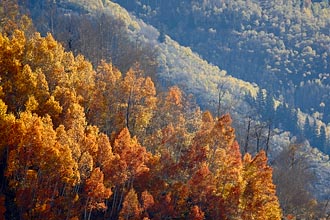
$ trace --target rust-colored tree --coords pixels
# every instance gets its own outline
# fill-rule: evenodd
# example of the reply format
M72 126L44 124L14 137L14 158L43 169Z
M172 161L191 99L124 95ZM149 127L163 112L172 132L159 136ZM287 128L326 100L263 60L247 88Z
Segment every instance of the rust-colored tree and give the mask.
M112 164L115 169L113 171L112 177L110 178L115 186L114 191L114 195L112 199L111 216L116 216L122 204L124 196L133 186L134 180L140 175L144 173L150 171L146 164L149 159L151 155L146 151L145 147L141 146L138 141L135 137L132 138L128 129L124 128L118 135L114 141L113 146L113 151L115 155L117 155Z
M115 140L113 146L113 151L120 156L120 159L126 163L127 170L126 170L128 178L130 182L129 184L131 184L135 177L143 173L148 171L149 169L146 165L146 163L149 157L149 155L146 150L145 147L141 146L138 141L135 137L132 138L128 129L124 128L119 134Z
M85 209L84 214L84 219L90 220L91 216L91 214L94 209L97 210L105 211L107 208L105 204L105 200L109 198L112 193L110 189L105 187L104 184L104 176L100 168L95 168L92 172L90 176L86 181L84 190L87 194Z
M148 218L149 220L149 216L150 217L148 213L154 205L155 203L153 196L146 190L144 191L143 191L141 195L141 199L142 203L141 202L142 214L142 218Z
M189 215L189 219L192 220L204 220L205 218L204 212L196 205L194 205L191 209L191 211Z
M215 198L214 191L215 193L216 187L214 177L213 175L208 168L207 164L203 163L188 182L189 189L190 193L190 197L192 201L193 204L198 204L198 208L202 209L206 213L211 213L212 209L216 208L212 202ZM190 213L194 215L194 212Z
M44 118L40 118L28 112L20 114L20 118L14 124L11 131L9 144L11 148L7 162L6 176L9 182L9 187L16 192L16 202L18 206L21 219L41 219L48 218L52 219L61 218L63 213L58 211L56 206L57 200L61 200L66 196L71 200L70 196L59 193L63 190L63 186L71 186L77 183L77 171L68 146L62 145L56 141L56 135L49 117Z
M242 176L242 162L239 147L235 139L234 130L231 126L231 119L229 115L225 115L218 119L214 120L212 116L209 112L204 112L202 119L203 120L200 131L198 131L186 156L182 158L184 167L189 167L191 171L187 173L190 178L189 183L194 204L198 204L205 213L215 219L226 219L230 217L239 216L240 206L240 196L244 186ZM202 190L206 193L197 193Z
M132 188L127 194L123 202L123 206L119 214L119 220L140 220L141 218L141 213L142 209L140 203L139 203L137 195L134 189Z

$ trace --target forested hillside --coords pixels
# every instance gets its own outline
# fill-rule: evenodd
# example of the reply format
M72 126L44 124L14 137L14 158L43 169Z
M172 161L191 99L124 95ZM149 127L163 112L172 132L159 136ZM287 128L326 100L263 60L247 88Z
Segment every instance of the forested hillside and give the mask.
M196 0L190 1L155 1L137 0L133 1L115 0L138 17L158 28L162 34L167 34L180 43L190 47L208 61L224 69L230 74L240 79L255 83L261 88L266 90L269 97L266 112L262 108L260 112L265 119L274 121L275 126L289 130L295 134L300 134L309 140L311 144L326 153L330 153L329 137L330 105L330 63L330 48L330 5L328 0L314 2L309 0L271 1L252 0L244 1L220 1L216 0L200 1ZM306 123L306 114L299 114L300 110L311 116ZM277 122L277 117L286 118L285 122ZM259 104L252 100L251 105ZM282 104L278 110L278 103ZM292 116L295 120L291 121Z
M254 157L248 154L242 158L234 133L229 115L225 115L220 118L213 118L209 112L200 112L198 108L187 100L178 87L172 87L167 91L157 94L151 77L145 77L137 64L129 68L128 72L123 74L110 63L103 61L94 69L91 63L81 55L74 56L72 52L68 52L49 34L42 38L38 32L32 33L32 25L27 17L6 13L1 24L0 47L1 98L0 102L1 150L1 218L12 219L132 219L224 219L239 218L248 219L253 216L264 219L280 219L281 213L272 178L272 170L267 164L266 153L262 151ZM14 4L6 2L1 8L17 13ZM195 115L189 118L189 113Z
M267 92L255 85L230 76L223 70L209 64L187 47L183 47L160 31L133 17L118 5L108 1L32 1L19 1L20 7L16 6L13 1L1 1L0 69L1 79L0 136L1 176L0 215L10 219L244 219L319 218L328 216L328 199L329 159L303 141L282 130L276 129L269 123L258 116L257 108L246 100L252 100L262 106L262 99ZM21 13L26 13L33 18L33 22L26 16ZM267 163L267 156L272 157L271 161Z

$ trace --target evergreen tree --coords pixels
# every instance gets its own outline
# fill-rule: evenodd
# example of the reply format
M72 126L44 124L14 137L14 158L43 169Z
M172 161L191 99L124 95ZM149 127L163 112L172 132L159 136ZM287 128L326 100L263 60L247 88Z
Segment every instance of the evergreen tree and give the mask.
M318 136L317 137L317 145L316 143L317 148L321 150L325 153L328 154L330 153L328 147L327 139L326 134L325 126L321 126L320 128L320 132Z

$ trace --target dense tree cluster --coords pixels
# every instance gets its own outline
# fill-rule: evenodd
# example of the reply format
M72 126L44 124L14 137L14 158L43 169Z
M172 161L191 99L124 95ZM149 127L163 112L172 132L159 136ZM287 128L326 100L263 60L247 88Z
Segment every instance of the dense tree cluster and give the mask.
M323 138L319 131L330 122L330 107L329 96L330 92L329 59L329 50L330 38L329 34L330 24L329 20L330 12L330 5L328 0L316 1L305 0L273 1L249 0L228 1L210 0L201 1L197 0L187 1L156 1L138 0L132 1L114 0L140 18L161 30L161 40L166 33L183 45L189 46L210 62L215 64L234 76L247 81L256 83L259 87L267 90L270 97L284 104L277 110L274 121L278 120L282 121L273 125L292 131L295 134L302 133L309 139L312 145L327 153L329 152L329 133L326 142L322 142ZM291 122L292 113L298 109L311 115L318 111L318 118L324 122L323 126L315 125L310 126L318 128L311 134L305 134L301 126L297 133L297 122ZM268 108L274 108L274 103L269 103ZM265 116L270 112L259 112ZM257 103L253 102L252 107Z
M43 37L27 28L23 30L6 22L7 31L2 27L0 37L0 159L2 185L0 195L0 218L13 219L214 219L281 219L281 212L272 179L272 170L267 164L267 159L263 150L253 157L247 154L242 158L229 114L215 119L208 111L203 112L177 87L171 87L166 91L157 93L152 79L144 75L138 64L131 66L125 74L121 72L109 62L102 61L96 69L82 56L68 52L49 34Z
M98 10L97 13L91 13L83 7L73 3L58 1L31 0L23 1L19 0L20 5L22 10L27 13L36 21L35 25L37 29L42 35L46 35L49 31L67 50L72 51L75 55L82 54L90 60L96 68L101 60L111 61L120 71L125 72L138 61L140 68L144 71L147 76L155 73L157 67L156 56L157 51L152 44L147 44L137 36L134 40L127 32L127 25L124 19L114 19L108 14ZM93 2L88 2L87 5L93 5Z
M243 79L254 82L273 93L279 92L283 95L282 89L291 90L293 85L297 86L296 91L287 91L286 97L289 103L308 112L311 107L315 108L325 99L317 95L325 93L329 82L328 70L329 66L329 56L327 46L329 42L329 2L325 0L315 3L303 0L293 1L196 1L152 1L136 0L134 4L124 1L116 0L126 8L145 20L160 28L176 40L184 45L188 45L210 61L220 66L231 74ZM318 93L313 96L316 100L299 99L303 93L313 92ZM320 92L310 89L319 83ZM282 84L275 84L273 80L282 81Z
M315 17L319 16L320 30L316 27L315 31L325 32L321 27L326 26L328 21L324 19L328 9L325 3L309 5L300 4L293 7L289 5L287 15L279 16L284 8L276 4L252 2L246 3L240 1L228 4L210 1L205 1L201 7L200 2L196 1L191 9L191 2L182 1L178 7L185 7L179 12L187 15L181 18L181 13L170 20L179 25L170 29L166 28L167 20L163 21L168 15L170 10L165 9L170 6L164 2L137 1L137 5L132 1L127 5L123 3L128 9L138 11L140 17L152 23L160 28L160 39L164 44L155 43L158 32L149 26L138 24L135 20L130 18L125 10L108 1L86 2L77 0L72 2L60 1L20 1L21 9L31 14L36 23L37 29L44 35L49 31L61 42L65 48L77 54L81 53L91 61L96 69L102 59L110 60L121 72L127 72L129 68L138 62L142 71L154 81L158 91L162 87L178 84L188 93L193 93L198 103L202 108L211 110L219 116L219 110L223 113L233 108L237 110L236 104L245 101L249 102L250 108L257 109L251 114L246 108L242 108L244 120L261 120L256 139L260 141L260 136L267 127L289 130L292 134L304 136L315 147L328 154L330 152L329 129L326 122L328 105L327 100L328 88L325 74L322 81L308 79L308 83L282 83L301 76L297 69L295 74L283 74L288 79L283 79L282 75L286 70L278 74L268 68L275 62L273 58L269 58L266 67L262 62L264 57L273 56L284 45L286 51L294 50L286 43L287 31L279 32L281 37L270 33L265 37L259 37L271 32L274 28L268 29L270 25L276 26L278 21L272 21L274 12L279 19L291 19L293 12L297 12L299 16L303 16L307 9L303 10L305 6L315 8L319 6L323 9L315 12L312 17L307 17L298 21L310 23L316 22ZM244 73L251 78L259 80L258 85L267 89L261 89L256 98L255 94L259 88L243 81L239 81L232 77L219 80L226 73L200 62L200 57L195 56L189 48L182 48L164 35L166 33L181 41L189 41L188 45L202 54L209 60L226 68L233 74L245 79ZM315 54L316 58L300 60L295 56L280 58L276 65L283 63L288 66L307 62L309 66L319 66L320 62L314 63L316 59L323 59L322 63L327 63L327 56L320 56ZM249 16L235 15L235 21L245 23L239 26L228 20L229 14L242 13L252 14ZM318 44L322 40L327 41L327 35L320 36L313 47L322 50L327 43ZM220 84L218 91L223 98L220 109L219 101L215 101L216 84ZM255 26L253 19L268 20L264 25ZM183 21L192 16L197 26ZM235 124L235 128L244 136L245 127L241 128ZM222 59L214 60L208 56L220 55ZM280 89L275 81L289 87ZM269 80L263 80L265 75L275 75ZM188 30L189 36L185 37L181 29ZM298 115L302 110L313 115ZM301 45L298 36L294 45ZM213 42L217 42L221 37L221 41L216 48ZM309 124L305 123L305 118L312 118ZM221 83L234 80L223 87ZM232 49L222 51L224 45ZM206 46L212 46L212 50L205 50ZM316 97L312 99L299 97L308 97L312 95ZM212 27L206 32L205 25ZM234 44L226 41L236 39ZM252 77L260 73L262 77ZM245 145L244 141L239 140L241 145ZM170 2L175 7L177 2ZM261 10L265 15L260 17ZM240 85L239 89L231 88ZM298 31L293 34L300 36ZM207 57L202 51L208 52ZM166 26L160 25L164 21ZM243 28L250 25L250 29ZM210 15L204 18L205 13ZM218 62L227 62L226 65ZM291 120L282 120L287 117ZM255 12L258 16L252 16ZM221 31L221 35L215 34ZM254 40L250 41L252 35ZM264 53L266 49L268 56ZM308 111L315 104L314 108ZM257 55L261 51L261 56ZM235 65L239 63L244 65Z

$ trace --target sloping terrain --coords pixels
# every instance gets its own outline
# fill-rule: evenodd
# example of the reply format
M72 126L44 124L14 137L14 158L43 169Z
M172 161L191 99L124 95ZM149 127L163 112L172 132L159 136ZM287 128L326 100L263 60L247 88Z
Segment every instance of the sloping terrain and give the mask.
M330 136L328 123L330 122L330 104L329 100L330 88L329 46L330 42L330 6L329 1L261 1L256 0L242 1L173 1L152 1L140 0L130 1L114 0L138 17L160 29L162 33L166 33L181 44L190 47L208 61L226 70L229 74L252 83L256 83L261 88L267 90L267 94L282 103L287 110L278 109L277 116L286 119L279 123L274 119L276 127L283 127L295 134L303 135L314 147L318 147L323 152L330 153ZM304 130L304 125L289 121L293 115L298 113L298 109L312 116L313 120L305 126L310 128ZM264 118L274 117L275 112L269 116L269 111L259 111ZM268 102L268 110L272 108L274 102ZM327 140L323 141L325 135Z
M259 129L264 124L256 119L263 117L257 115L258 110L245 100L257 100L261 90L258 86L230 76L226 72L204 60L189 48L181 46L162 31L158 30L129 14L125 9L114 3L107 1L60 1L55 5L47 5L41 1L30 1L29 9L38 29L43 33L50 32L68 48L76 52L81 52L96 65L102 59L112 60L117 66L123 70L138 61L147 74L152 75L154 70L160 88L178 84L187 94L192 93L203 108L212 109L216 115L218 108L220 114L230 112L237 121L235 125L237 136L241 138L240 142L241 146L245 146L249 116L254 116L253 124ZM317 183L313 185L315 195L323 199L328 199L329 191L327 184L329 180L329 158L323 155L317 150L310 147L306 142L300 152L311 152L305 155L310 163L309 169L317 173ZM279 130L273 132L269 149L272 159L292 142L292 134ZM253 146L258 141L265 143L267 139L267 129L263 126L259 130L261 135L250 139L248 145ZM288 116L282 118L282 124L287 120ZM53 9L53 14L49 15L49 11ZM276 99L271 100L282 101L280 98ZM253 148L248 151L255 152ZM40 11L41 7L46 11ZM83 27L88 27L84 31ZM61 20L58 18L66 18Z

